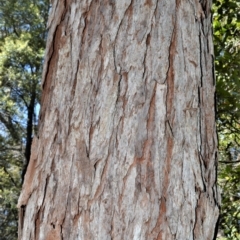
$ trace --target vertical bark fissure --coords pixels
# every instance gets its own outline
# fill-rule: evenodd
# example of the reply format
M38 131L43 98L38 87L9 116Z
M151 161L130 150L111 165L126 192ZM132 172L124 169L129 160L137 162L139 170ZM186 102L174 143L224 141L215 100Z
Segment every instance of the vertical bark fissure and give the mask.
M149 106L148 112L148 116L146 124L147 133L147 137L142 147L143 151L142 150L142 155L141 157L137 159L139 163L146 161L148 162L151 161L151 146L153 142L153 138L152 135L154 127L154 123L155 107L155 100L157 83L155 83L155 84Z
M21 240L22 238L23 231L24 225L25 210L26 206L25 205L21 205L18 212L18 239Z
M158 8L159 0L156 0L156 6L155 7L153 16L157 17L156 16L156 12Z
M144 143L142 147L143 151L142 156L143 159L142 164L140 159L138 159L138 164L142 165L144 166L142 166L145 171L143 173L140 173L140 176L143 175L143 177L140 177L140 192L146 192L151 200L151 195L152 189L156 191L156 184L154 180L155 178L155 174L153 170L153 159L152 154L154 143L155 143L154 138L154 131L156 123L155 124L156 112L156 100L157 82L155 82L150 102L149 104L148 115L146 126L147 133L146 134L147 138ZM146 234L148 235L148 234L151 230L148 223L144 223L148 225ZM141 189L143 185L144 189Z
M79 69L79 59L77 59L77 64L76 62L77 67L75 72L73 72L73 83L71 93L71 99L73 102L73 100L75 96L77 81L77 76ZM72 55L72 53L74 50L74 48L72 44L73 40L72 38L72 34L70 34L70 40L71 48L70 46L71 51L71 55ZM73 57L71 56L71 63L74 64L76 64L73 61Z
M59 240L63 240L64 239L63 234L63 227L61 223L60 228L60 235L61 239Z
M204 175L204 171L206 168L206 167L203 160L201 153L202 152L199 152L198 157L199 157L199 161L201 173L201 176L203 184L203 190L201 191L206 192L207 188L206 187L206 180Z
M176 23L176 21L173 26L172 36L171 39L171 44L170 42L168 53L169 53L168 60L168 68L166 73L166 77L163 83L164 85L168 79L171 66L171 59L172 61L171 56L171 51L173 43L175 31ZM166 98L166 106L167 104L167 96ZM168 87L167 88L168 90Z
M63 21L67 12L67 0L63 0L63 2L64 8L62 9L64 9L61 17L61 21ZM67 24L66 23L66 25L67 25Z
M202 88L203 86L203 73L202 58L202 53L203 55L202 50L202 35L200 30L201 26L200 28L200 22L199 25L199 54L200 60L199 58L200 68L200 86L198 87Z
M45 66L47 66L47 69L46 69L44 74L43 77L42 89L46 88L45 87L46 81L51 78L49 75L51 67L51 63L54 59L55 61L54 57L56 53L55 48L54 46L57 45L56 42L56 37L58 29L62 24L64 20L65 15L67 11L66 8L66 0L64 0L64 8L60 10L62 11L56 16L60 17L56 24L56 26L51 27L54 28L53 31L52 36L50 36L52 39L51 45L50 45L48 50L47 48L48 54L48 58L46 63ZM57 5L55 9L55 10L58 9L58 5L59 1L57 1Z
M108 156L105 161L105 162L102 173L101 174L101 179L100 184L97 188L93 198L90 202L94 202L92 201L95 200L99 199L104 189L107 174L108 162Z
M174 69L174 57L176 50L177 38L177 28L176 24L177 20L177 8L176 11L176 15L174 20L174 24L171 42L169 50L169 67L167 73L167 77L166 82L167 86L166 103L166 117L165 128L165 132L167 139L167 151L166 164L167 174L165 175L164 186L164 195L167 193L165 192L167 188L169 183L168 174L170 170L172 151L174 143L173 138L173 126L174 116L172 116L173 112L175 111L174 108L174 80L175 76Z
M146 72L146 60L148 49L148 47L150 39L150 33L147 34L146 43L146 49L144 54L143 63L143 70L142 77L143 79L147 76L145 76Z
M165 103L166 107L165 133L167 143L166 150L167 151L166 155L164 173L164 177L162 185L163 185L163 191L161 195L161 200L160 205L159 216L156 225L152 231L153 233L156 231L158 232L157 239L163 239L163 231L160 227L167 219L166 214L167 208L166 204L167 198L167 192L169 184L169 178L171 166L171 162L172 152L174 146L173 133L173 119L171 115L173 111L174 87L174 56L176 48L176 34L177 28L176 30L177 18L177 10L176 8L174 23L173 27L171 40L168 52L169 54L168 59L169 63L164 84L167 84L167 91Z
M64 209L63 215L63 219L61 223L60 222L61 230L61 238L63 239L64 235L63 237L63 231L66 218L67 214L67 211L71 211L71 195L74 194L73 191L72 186L71 186L73 182L73 179L72 179L74 175L73 174L73 169L74 155L71 160L71 163L69 175L70 175L70 179L69 183L67 187L67 193L66 193L67 195L66 200L67 198L66 204L65 211ZM65 225L67 225L66 228L66 232L69 232L70 230L71 229L67 229L68 223ZM73 222L73 219L70 220L71 221ZM68 220L69 222L69 219L67 219Z
M203 112L202 114L203 98L203 64L202 55L204 54L203 51L202 41L201 22L198 23L199 43L199 57L200 77L200 83L198 83L198 108L199 110L198 115L199 141L198 152L198 156L200 167L202 180L204 188L203 190L204 192L207 190L206 187L206 180L204 176L204 173L206 169L205 161L203 160L202 153L202 146L203 142L202 135L203 129L202 122L202 118ZM198 198L197 199L196 209L195 216L196 217L194 226L193 231L194 234L197 224L197 219L198 213L197 209L199 204L200 194L202 193L200 193Z
M59 51L58 53L59 47L59 39L61 39L59 35L60 35L64 20L61 20L59 24L56 27L55 31L53 35L53 42L51 48L52 48L52 52L48 61L47 66L45 77L43 76L44 79L42 87L44 91L43 92L41 102L40 120L40 125L39 129L43 127L45 116L47 109L46 109L49 104L52 100L52 90L53 92L52 86L55 80L54 78L53 80L54 72L58 70L56 69L59 56Z
M40 221L41 223L40 216L41 212L40 209L39 209L36 214L35 223L35 233L34 231L35 240L39 240L39 236L40 226Z
M122 74L120 74L119 77L117 89L117 94L115 106L115 111L117 111L117 104L119 100L121 88ZM113 117L113 121L114 123L114 119Z
M47 176L45 182L44 193L42 203L44 205L45 198L47 193L47 189L49 181L49 176Z
M130 0L130 2L125 11L124 12L123 16L118 26L117 25L117 30L115 38L113 44L113 57L115 69L116 72L119 73L121 72L121 66L119 69L117 65L116 49L116 41L117 43L119 33L124 20L126 15L128 11L131 11L131 8L134 0Z
M84 26L82 30L82 33L80 34L81 36L81 46L83 45L85 41L84 39L86 35L87 25L87 18L88 12L84 12L86 13L83 13L81 17L84 19ZM79 57L80 60L82 56L82 52L84 48L81 47Z

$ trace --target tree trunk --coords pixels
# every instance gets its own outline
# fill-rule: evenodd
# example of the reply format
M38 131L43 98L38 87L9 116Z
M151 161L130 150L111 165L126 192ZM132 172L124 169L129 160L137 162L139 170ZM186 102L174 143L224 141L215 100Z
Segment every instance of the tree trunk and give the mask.
M151 240L155 239L170 240L213 240L219 212L219 199L216 185L217 141L215 128L214 97L215 89L210 6L212 1L185 0L101 0L64 1L54 0L49 20L49 31L43 77L43 88L39 135L33 141L31 158L18 205L20 209L19 230L19 239L53 240L98 240L117 239Z

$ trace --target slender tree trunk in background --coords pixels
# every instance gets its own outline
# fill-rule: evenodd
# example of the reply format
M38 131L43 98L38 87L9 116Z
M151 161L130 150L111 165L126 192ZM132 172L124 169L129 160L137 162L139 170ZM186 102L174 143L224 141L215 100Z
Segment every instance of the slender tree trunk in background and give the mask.
M34 112L36 97L36 85L35 88L30 94L31 94L31 98L28 106L27 107L27 118L26 135L26 139L25 156L25 163L23 167L22 174L21 178L23 183L24 179L28 165L30 160L31 150L32 139L34 119Z
M185 0L101 0L64 1L54 0L49 22L49 32L43 77L43 90L39 137L34 139L31 158L19 202L20 213L19 226L19 239L58 240L58 239L71 240L79 239L88 240L122 239L163 240L209 240L214 239L214 233L219 212L216 182L217 146L215 127L214 100L215 86L213 70L213 52L210 8L212 1Z

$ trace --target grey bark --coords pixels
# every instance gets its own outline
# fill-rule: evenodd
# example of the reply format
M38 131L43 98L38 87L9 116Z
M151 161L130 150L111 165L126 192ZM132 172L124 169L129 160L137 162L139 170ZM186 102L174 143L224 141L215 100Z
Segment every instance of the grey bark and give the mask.
M214 238L214 232L219 213L219 200L216 183L217 145L215 122L214 95L215 91L211 19L210 9L212 1L184 0L98 0L66 1L54 0L49 20L49 31L42 84L43 88L39 136L34 139L31 158L18 205L20 209L19 239L49 240L53 239L76 240L140 239L145 240L161 239L166 240L210 240Z

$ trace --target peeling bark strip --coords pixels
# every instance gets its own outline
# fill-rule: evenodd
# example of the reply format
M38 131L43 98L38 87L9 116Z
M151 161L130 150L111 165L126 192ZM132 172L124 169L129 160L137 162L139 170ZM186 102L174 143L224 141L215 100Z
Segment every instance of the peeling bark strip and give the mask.
M214 95L215 89L213 75L211 18L210 13L211 1L185 0L98 0L66 1L54 0L49 20L49 33L44 66L41 118L39 137L33 140L31 159L18 205L20 210L19 239L48 240L54 239L75 240L133 239L138 240L214 240L214 229L219 213L218 203L219 199L216 184L216 157L217 147L214 110Z

